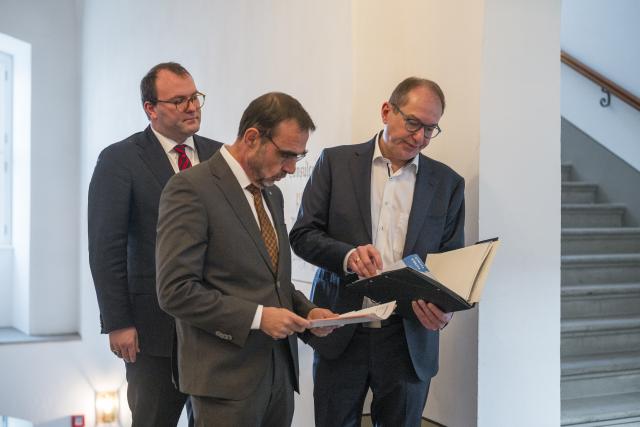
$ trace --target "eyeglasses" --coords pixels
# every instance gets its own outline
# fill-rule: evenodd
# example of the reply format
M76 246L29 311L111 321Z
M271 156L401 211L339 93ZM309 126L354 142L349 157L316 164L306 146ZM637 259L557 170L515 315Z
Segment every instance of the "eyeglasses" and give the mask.
M187 98L181 97L171 100L162 100L156 99L152 102L159 103L164 103L173 104L178 112L186 112L189 108L192 102L197 110L199 110L204 106L205 100L206 95L199 92L195 92L192 96Z
M266 132L261 134L272 143L276 148L283 162L293 159L297 162L303 159L307 155L306 151L302 153L296 153L291 151L283 150L279 147L271 137Z
M408 116L403 112L400 109L397 105L391 104L401 115L404 121L405 127L406 130L412 133L415 133L422 129L424 130L424 139L433 139L441 133L441 128L436 124L425 124L418 120L414 118Z

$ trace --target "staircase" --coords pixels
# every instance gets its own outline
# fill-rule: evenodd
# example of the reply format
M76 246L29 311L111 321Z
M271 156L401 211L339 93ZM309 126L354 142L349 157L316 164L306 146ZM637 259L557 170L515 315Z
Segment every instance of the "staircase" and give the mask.
M590 427L611 426L640 427L640 228L623 227L624 205L595 203L599 185L571 180L573 173L572 164L562 164L561 343L561 370L562 426Z

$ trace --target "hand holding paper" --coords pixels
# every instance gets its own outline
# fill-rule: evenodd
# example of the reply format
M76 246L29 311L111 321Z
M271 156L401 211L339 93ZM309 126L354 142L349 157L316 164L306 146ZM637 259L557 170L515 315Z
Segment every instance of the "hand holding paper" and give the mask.
M316 308L311 310L308 314L307 318L310 322L310 332L319 337L323 337L329 335L337 327L335 326L328 325L321 327L312 326L314 321L331 320L338 318L338 315L327 309L321 308Z
M350 312L342 314L338 317L315 320L311 320L311 328L334 326L340 326L348 324L362 323L374 321L385 320L392 314L396 307L396 301L392 301L387 303L364 309Z

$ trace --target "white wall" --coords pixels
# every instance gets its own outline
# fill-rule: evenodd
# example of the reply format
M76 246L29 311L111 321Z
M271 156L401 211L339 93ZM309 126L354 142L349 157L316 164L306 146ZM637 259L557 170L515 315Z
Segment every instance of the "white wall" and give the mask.
M425 154L450 165L466 179L466 242L476 242L478 237L478 167L480 108L480 70L481 64L483 3L473 0L453 2L425 1L418 0L398 2L359 0L353 2L353 86L354 119L351 143L364 142L382 128L380 109L383 101L387 100L394 87L404 78L413 75L429 78L439 83L445 94L447 106L440 124L444 132L425 149ZM429 418L450 426L473 426L476 418L477 350L476 332L477 310L456 314L453 321L441 335L440 371L432 384L425 415Z
M560 418L560 173L559 45L560 0L485 0L480 139L479 227L481 236L501 236L502 243L479 308L478 357L478 427L510 426L527 427L558 426Z
M595 0L562 0L562 20L561 43L562 49L596 71L618 84L640 98L640 50L637 45L640 35L640 2L633 0L617 0L606 2ZM614 96L611 97L611 105L605 109L600 106L599 101L603 96L601 88L565 65L562 66L562 115L611 151L626 161L636 169L640 171L640 147L638 135L640 135L640 112Z

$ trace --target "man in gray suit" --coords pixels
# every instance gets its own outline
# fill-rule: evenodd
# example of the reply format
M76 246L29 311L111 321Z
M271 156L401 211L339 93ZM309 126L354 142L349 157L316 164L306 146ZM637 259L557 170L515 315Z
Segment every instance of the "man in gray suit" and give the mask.
M189 72L179 64L170 62L156 65L143 77L140 85L142 106L151 123L146 129L106 148L100 154L89 187L88 211L89 259L99 305L102 332L109 334L110 350L125 362L128 385L127 396L132 415L133 427L176 427L187 398L173 385L171 357L175 331L174 320L159 308L155 289L155 246L158 205L162 189L170 177L181 170L208 159L223 144L194 134L199 130L204 96L198 90Z
M284 219L282 193L273 183L296 171L296 162L305 156L308 136L316 128L310 117L297 100L283 93L268 93L252 101L243 114L235 143L222 148L208 161L172 178L163 192L160 203L157 248L157 288L161 308L176 318L177 329L180 390L192 396L196 426L289 426L293 415L293 389L298 390L298 360L296 334L310 327L309 320L335 316L329 310L318 308L292 286L290 251ZM332 329L310 329L317 336L327 335Z
M368 142L325 149L318 161L304 191L298 218L290 234L292 249L303 259L319 267L313 283L312 298L314 303L340 313L361 308L364 300L345 289L345 285L359 276L368 277L415 252L424 260L427 253L441 252L464 246L464 180L450 168L420 153L440 131L438 124L445 107L444 95L437 84L426 79L408 78L399 84L380 110L384 129ZM311 339L309 343L314 347L314 390L316 425L322 427L359 426L363 403L368 389L374 391L371 412L375 426L419 426L431 379L438 370L438 332L453 316L424 301L416 301L411 303L416 318L404 318L394 315L381 323L343 327L322 341Z

